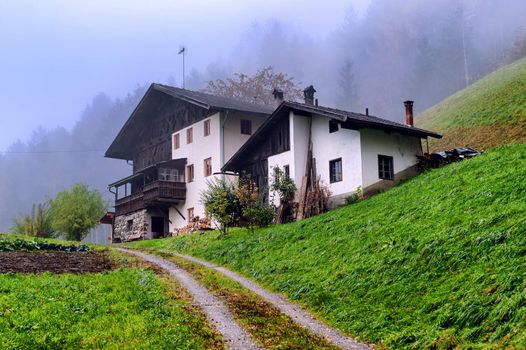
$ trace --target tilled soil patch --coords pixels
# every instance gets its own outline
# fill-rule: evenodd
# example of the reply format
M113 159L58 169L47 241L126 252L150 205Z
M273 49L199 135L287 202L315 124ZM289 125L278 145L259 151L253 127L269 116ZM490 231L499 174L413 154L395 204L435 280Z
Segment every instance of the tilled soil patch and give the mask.
M0 273L16 272L25 273L40 273L44 272L80 274L87 273L96 273L112 269L114 265L106 253L93 251L89 252L45 252L40 251L36 252L0 252Z

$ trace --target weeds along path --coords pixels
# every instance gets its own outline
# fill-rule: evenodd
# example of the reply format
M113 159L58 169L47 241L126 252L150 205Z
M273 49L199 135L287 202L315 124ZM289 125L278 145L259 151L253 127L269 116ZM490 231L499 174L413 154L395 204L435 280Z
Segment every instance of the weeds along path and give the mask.
M198 306L202 309L211 325L223 336L229 348L233 350L250 350L261 349L253 340L251 336L240 326L234 320L231 314L227 308L223 303L210 293L188 273L171 262L153 255L127 249L117 248L116 249L125 253L131 254L150 262L168 271L192 296Z
M159 253L176 256L217 271L231 279L260 296L263 299L273 305L284 314L288 316L298 324L315 334L323 338L332 344L346 350L370 350L371 348L367 345L359 342L345 335L337 329L333 328L318 320L314 316L295 304L287 301L284 297L279 294L270 292L253 282L228 269L194 257L165 250L157 250Z

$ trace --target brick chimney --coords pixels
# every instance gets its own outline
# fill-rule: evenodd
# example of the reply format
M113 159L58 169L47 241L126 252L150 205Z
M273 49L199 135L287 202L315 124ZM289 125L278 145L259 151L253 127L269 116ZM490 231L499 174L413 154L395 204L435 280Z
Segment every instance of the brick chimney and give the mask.
M313 106L314 104L314 95L316 91L312 85L309 85L304 91L305 104Z
M413 119L413 105L414 101L408 100L404 102L406 114L406 125L411 126L411 128L414 124Z
M284 94L283 90L277 89L275 88L272 93L272 94L274 97L275 104L277 105L281 104L284 100Z

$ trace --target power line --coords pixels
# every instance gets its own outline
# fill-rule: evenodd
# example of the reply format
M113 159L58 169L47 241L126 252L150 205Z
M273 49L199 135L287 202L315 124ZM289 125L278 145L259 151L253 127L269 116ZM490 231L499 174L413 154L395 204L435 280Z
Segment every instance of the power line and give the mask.
M92 149L94 150L60 150L40 151L6 151L4 152L0 151L0 155L5 154L42 154L63 153L84 153L99 152L103 152L105 151L101 149L99 150Z

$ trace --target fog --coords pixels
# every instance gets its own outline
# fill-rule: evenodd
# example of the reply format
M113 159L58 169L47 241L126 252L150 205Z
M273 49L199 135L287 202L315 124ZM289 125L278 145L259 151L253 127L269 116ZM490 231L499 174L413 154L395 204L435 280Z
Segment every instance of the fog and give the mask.
M186 88L203 89L208 80L227 77L236 72L251 73L270 65L294 78L301 86L314 85L321 105L343 108L360 112L367 106L372 114L401 122L403 115L403 100L414 99L417 111L425 109L509 61L509 49L520 28L526 25L526 2L519 0L500 1L496 0L376 0L332 1L322 5L317 1L278 1L252 2L231 0L222 2L158 1L122 1L98 1L5 1L0 4L0 40L2 51L0 58L0 122L0 233L11 226L13 218L30 210L32 203L41 202L74 183L83 182L103 192L108 200L107 184L131 173L131 168L123 161L102 158L103 153L142 96L149 83L160 82L180 86L182 82L181 56L176 55L182 45L186 46Z

